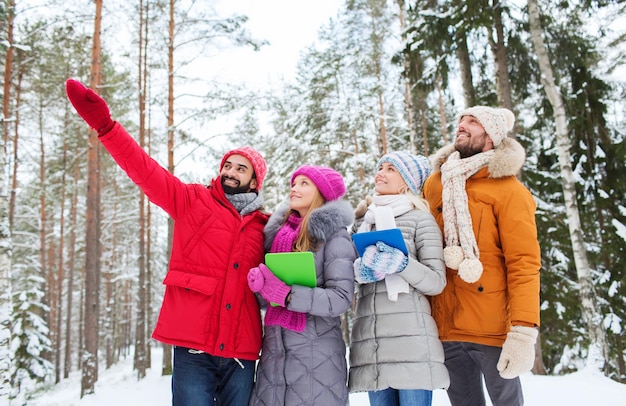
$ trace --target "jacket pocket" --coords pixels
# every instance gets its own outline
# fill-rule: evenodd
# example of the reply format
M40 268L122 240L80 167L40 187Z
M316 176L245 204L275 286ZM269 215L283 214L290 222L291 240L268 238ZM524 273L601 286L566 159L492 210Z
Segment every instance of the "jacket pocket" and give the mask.
M219 282L214 278L177 271L169 271L163 283L167 286L157 326L158 334L173 339L201 343L207 342L210 331L209 326L217 324L217 316L212 297Z
M177 286L185 289L192 290L208 295L213 295L217 285L217 280L203 275L194 274L186 272L170 270L167 274L163 282L167 286Z
M469 284L463 281L458 276L455 278L456 294L461 305L456 305L453 320L453 324L455 329L474 335L500 335L506 333L507 317L506 292L505 288L498 283L498 281L492 280L488 277L482 278L476 283Z

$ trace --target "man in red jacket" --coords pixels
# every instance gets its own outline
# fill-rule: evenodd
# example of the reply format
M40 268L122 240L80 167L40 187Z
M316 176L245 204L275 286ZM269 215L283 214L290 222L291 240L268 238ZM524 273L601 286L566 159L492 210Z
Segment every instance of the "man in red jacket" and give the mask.
M98 132L99 140L117 163L140 188L152 202L166 211L174 221L174 234L168 270L164 282L166 289L157 323L152 338L174 346L174 365L172 379L172 399L175 406L214 404L239 406L248 404L253 384L255 362L259 356L262 334L260 312L256 298L247 285L247 271L264 261L263 229L269 217L262 210L263 199L261 189L267 170L265 161L259 153L250 147L237 148L226 153L221 160L219 176L212 180L210 185L186 184L163 168L142 149L120 124L111 119L108 106L102 98L79 82L69 79L66 83L66 92L72 105L89 126Z

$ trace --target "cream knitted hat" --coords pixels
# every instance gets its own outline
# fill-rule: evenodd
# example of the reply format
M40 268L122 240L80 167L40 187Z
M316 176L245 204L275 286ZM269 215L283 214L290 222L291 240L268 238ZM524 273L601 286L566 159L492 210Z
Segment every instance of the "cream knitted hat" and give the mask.
M463 116L469 115L474 117L478 120L492 140L494 145L494 148L499 146L502 141L506 138L508 132L512 130L514 125L515 117L511 111L505 108L494 108L486 106L474 106L463 111L459 116L459 122Z

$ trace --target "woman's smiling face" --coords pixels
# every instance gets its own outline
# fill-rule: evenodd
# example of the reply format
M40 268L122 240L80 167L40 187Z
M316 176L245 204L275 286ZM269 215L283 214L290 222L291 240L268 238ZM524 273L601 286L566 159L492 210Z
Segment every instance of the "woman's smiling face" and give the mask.
M311 179L303 175L299 175L294 178L289 196L290 202L290 209L297 211L300 215L300 217L304 217L309 210L314 199L318 192L318 189Z
M406 183L399 172L391 163L383 162L379 168L375 176L375 191L380 195L392 195L401 193L402 188L406 186Z

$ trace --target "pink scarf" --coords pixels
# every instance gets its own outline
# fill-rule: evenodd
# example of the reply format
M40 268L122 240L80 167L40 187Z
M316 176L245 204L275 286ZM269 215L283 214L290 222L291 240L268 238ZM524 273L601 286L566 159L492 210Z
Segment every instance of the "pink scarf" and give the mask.
M273 306L268 306L264 320L266 325L279 325L285 328L298 332L302 332L306 327L306 314L289 310L285 307ZM300 231L302 218L295 214L291 214L280 228L275 237L270 250L271 253L286 252L292 252L293 245Z

